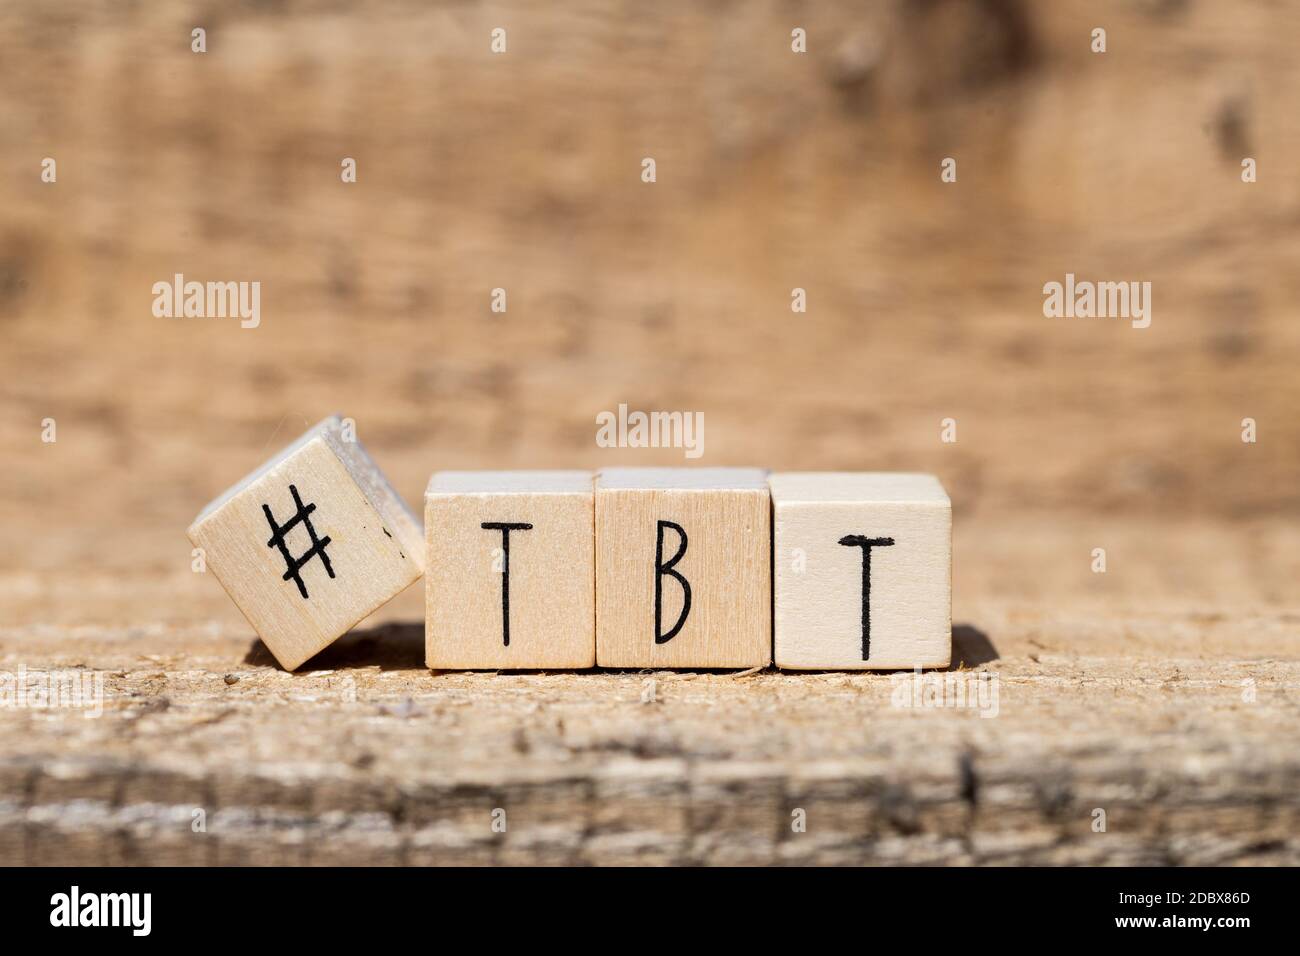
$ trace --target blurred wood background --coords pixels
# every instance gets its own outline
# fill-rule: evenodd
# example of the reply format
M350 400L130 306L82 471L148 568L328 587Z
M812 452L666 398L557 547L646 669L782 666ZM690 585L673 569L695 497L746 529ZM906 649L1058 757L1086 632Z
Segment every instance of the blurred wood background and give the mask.
M595 414L630 407L704 412L706 465L935 471L955 503L955 616L994 649L977 663L1037 687L972 737L956 715L932 715L956 806L971 753L996 761L1028 748L1021 771L1078 758L1080 721L1093 748L1138 730L1146 754L1179 729L1178 774L1229 750L1233 773L1275 768L1217 803L1233 822L1223 860L1297 860L1295 839L1268 829L1296 809L1295 760L1277 742L1294 738L1300 556L1300 385L1297 381L1300 226L1300 3L1164 0L1116 3L925 0L849 3L496 3L298 0L178 3L49 1L0 3L0 449L0 666L112 668L110 719L0 710L11 861L53 833L41 809L84 791L41 788L33 780L83 779L113 813L149 800L117 786L170 759L200 782L310 773L257 735L295 732L257 707L222 709L222 673L255 670L241 684L294 714L277 674L216 582L192 571L184 529L203 504L308 425L335 410L356 418L361 439L413 502L433 469L685 464L680 452L598 449ZM361 683L363 705L302 726L318 768L373 754L406 700L454 693L400 650L396 683ZM474 749L529 689L529 678L460 678L471 724L440 744L506 778L562 764L556 750ZM1041 286L1065 276L1153 283L1153 324L1043 318ZM178 273L189 279L262 283L262 323L153 317L151 286ZM818 737L766 736L737 719L728 743L671 709L661 730L721 761L766 760L793 740L796 776L835 750L828 706ZM1146 828L1129 859L1180 861L1201 820ZM1106 693L1174 697L1144 713L1095 711L1099 674L1115 675ZM381 614L371 635L419 625L420 596L410 591ZM109 814L71 845L101 859L124 824ZM1190 673L1225 710L1209 728L1205 701L1177 696ZM618 697L621 678L584 676L573 693ZM919 860L933 831L904 823L895 833ZM1264 707L1239 704L1243 673L1271 689ZM774 687L816 688L835 679L760 676ZM888 860L871 833L845 861ZM843 678L868 700L883 699L882 678ZM236 728L240 747L188 726ZM490 54L489 32L507 28L508 53ZM790 53L793 27L808 30L808 54ZM942 158L958 159L958 182L939 182ZM791 288L807 289L808 313L790 312ZM508 290L508 313L489 311L492 288ZM340 182L342 158L358 160L358 183ZM1241 443L1242 418L1258 421L1259 443ZM1108 573L1090 572L1094 547L1108 549ZM1089 51L1094 26L1108 30L1106 54ZM1258 160L1259 182L1240 181L1244 156ZM58 183L40 181L42 158L57 159ZM193 27L206 28L208 53L190 52ZM656 158L658 182L639 181L644 156ZM941 419L957 420L957 443L940 442ZM57 443L40 442L42 419L57 420ZM1170 792L1127 789L1139 807ZM1118 762L1095 779L1127 787ZM260 805L253 783L231 805ZM707 848L670 859L711 861Z

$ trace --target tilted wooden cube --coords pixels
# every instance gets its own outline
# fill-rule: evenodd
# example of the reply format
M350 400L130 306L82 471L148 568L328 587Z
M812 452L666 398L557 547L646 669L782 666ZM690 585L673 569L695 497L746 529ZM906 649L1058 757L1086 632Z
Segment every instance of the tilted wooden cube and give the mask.
M595 664L593 474L583 471L505 471L501 472L439 472L432 476L425 495L426 561L426 664L433 669L587 669Z
M774 652L776 665L783 668L854 670L949 666L951 655L951 503L939 481L933 475L898 473L775 473L770 479L774 519Z
M764 470L736 468L617 468L601 471L596 482L596 604L597 664L607 667L736 668L768 665L771 659L770 499Z
M204 550L206 563L282 666L294 670L418 578L423 570L423 541L419 522L337 416L323 421L206 507L189 529L190 541Z

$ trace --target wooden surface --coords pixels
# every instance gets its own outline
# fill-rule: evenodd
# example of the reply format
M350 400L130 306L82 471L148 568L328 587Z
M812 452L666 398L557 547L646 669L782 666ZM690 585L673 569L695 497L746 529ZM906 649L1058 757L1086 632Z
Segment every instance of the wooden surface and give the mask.
M472 5L415 0L221 5L0 0L0 451L0 671L60 666L104 676L105 715L0 708L0 862L647 860L1297 863L1300 505L1299 271L1300 3L896 2L703 5L686 0ZM416 586L301 674L281 673L222 590L192 571L184 530L200 506L312 422L343 407L401 495L415 503L435 469L683 464L682 449L606 449L595 444L596 416L619 407L704 413L704 465L934 472L953 498L955 660L1000 675L999 716L892 708L887 675L666 674L647 704L647 675L434 675L423 669L422 596ZM1071 272L1084 279L1152 281L1152 326L1043 318L1041 287ZM196 281L261 281L261 324L154 318L151 285L179 272ZM793 17L809 32L808 55L788 52ZM509 26L509 55L489 55L489 30ZM190 30L204 19L209 53L190 53ZM1090 30L1107 26L1109 53L1089 53ZM1259 159L1259 182L1240 182L1242 155ZM939 182L941 158L958 159L958 182ZM44 156L58 158L58 183L39 181ZM339 182L344 156L358 159L358 182ZM639 182L644 156L657 158L657 183ZM808 312L789 311L793 287L807 289ZM791 832L791 809L808 809L807 833ZM508 289L508 312L490 311L495 287ZM1244 417L1258 422L1258 443L1240 441ZM489 827L496 807L509 809L505 835ZM43 419L57 420L57 443L40 442ZM957 442L940 442L942 419L956 419ZM1106 834L1091 832L1096 807L1108 809ZM1091 573L1094 548L1106 549L1107 573Z
M282 672L225 602L181 575L131 587L131 598L177 609L182 599L195 617L116 625L32 624L0 630L0 667L80 667L105 674L106 710L95 720L70 711L0 710L0 858L5 862L721 862L1300 863L1300 768L1295 641L1300 615L1263 599L1272 584L1234 579L1233 569L1294 568L1300 536L1264 526L1238 537L1228 525L1196 524L1156 555L1151 544L1158 526L1137 519L1105 531L1113 569L1141 561L1145 571L1092 575L1082 546L1070 570L1049 568L1042 555L1068 552L1074 530L958 519L955 665L999 676L997 712L895 707L892 678L875 674L686 673L464 674L426 671L419 588L407 590L387 613L293 674ZM1153 597L1152 569L1189 589L1177 602ZM104 615L123 597L101 577L90 590ZM1027 595L1022 581L1071 598L1068 604ZM796 808L807 810L807 832L789 829ZM190 831L195 808L206 811L206 833ZM492 811L507 811L506 833L492 831ZM1107 832L1091 830L1097 807L1107 812Z

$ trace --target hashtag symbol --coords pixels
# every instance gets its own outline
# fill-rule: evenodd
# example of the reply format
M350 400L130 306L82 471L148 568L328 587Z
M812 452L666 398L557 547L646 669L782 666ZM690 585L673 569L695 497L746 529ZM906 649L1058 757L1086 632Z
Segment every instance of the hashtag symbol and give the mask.
M283 576L283 581L294 580L303 598L307 599L309 594L300 574L301 568L314 557L319 557L331 579L335 575L325 548L331 541L329 536L318 539L309 516L316 508L314 502L304 506L295 485L290 484L289 488L297 509L295 513L285 525L278 525L268 505L264 503L262 507L273 535L267 542L267 547L277 547L285 561L287 569ZM303 523L310 537L311 547L303 554L296 558L291 555L285 543L285 535L299 523Z

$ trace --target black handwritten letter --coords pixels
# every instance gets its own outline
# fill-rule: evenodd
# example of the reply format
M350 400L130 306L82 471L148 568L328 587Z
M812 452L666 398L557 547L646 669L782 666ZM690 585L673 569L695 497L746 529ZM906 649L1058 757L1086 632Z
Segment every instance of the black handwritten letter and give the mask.
M862 643L862 661L869 661L870 643L870 585L871 547L893 546L895 542L893 538L869 538L859 535L847 535L838 540L839 545L862 548L862 585L861 590L862 598L861 621Z
M673 639L681 630L691 609L691 588L689 582L674 569L686 552L688 545L687 533L681 526L671 521L659 520L657 524L657 537L655 567L655 595L654 599L655 625L655 644L664 644ZM679 618L666 635L662 631L662 583L664 574L676 579L682 587L683 603ZM677 551L666 564L663 560L664 528L672 528L680 538Z
M503 646L509 646L510 642L509 583L509 533L513 530L530 530L534 527L529 523L514 523L484 522L480 526L486 530L500 530L502 534L502 549L503 553L502 572L502 609L503 631Z

